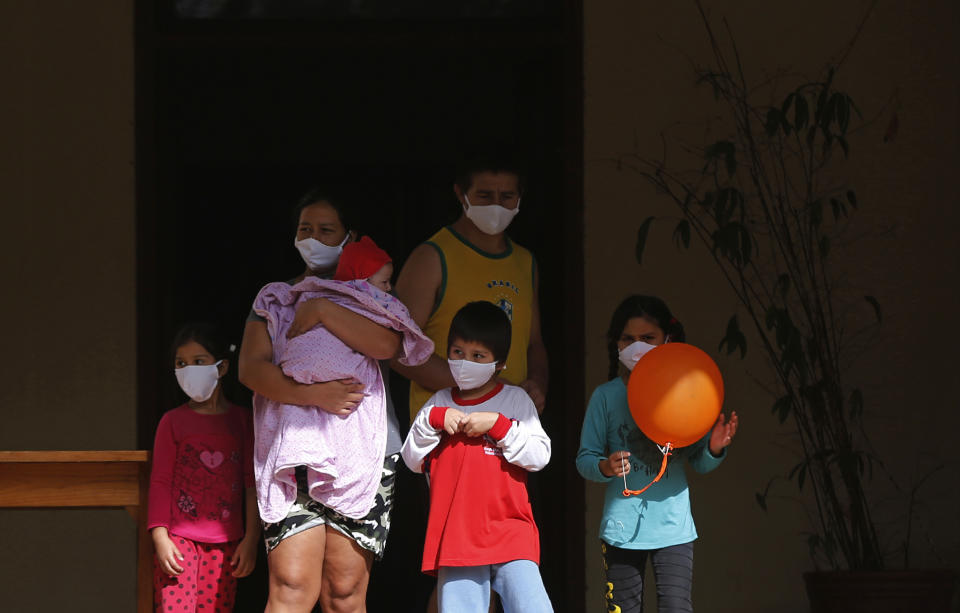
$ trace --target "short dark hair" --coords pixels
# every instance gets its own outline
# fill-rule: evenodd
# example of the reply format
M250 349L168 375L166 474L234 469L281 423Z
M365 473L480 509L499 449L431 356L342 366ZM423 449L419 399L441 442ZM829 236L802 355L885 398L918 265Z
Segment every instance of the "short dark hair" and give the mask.
M484 301L477 301L469 303L460 309L452 319L448 336L448 352L451 345L455 340L480 343L492 352L495 359L498 363L506 362L509 352L512 334L511 323L505 312L501 308L490 302Z
M312 187L299 199L293 210L293 223L298 225L301 212L309 206L322 202L329 204L336 212L347 233L356 229L355 224L354 208L344 195L345 190L334 186L326 186L322 187Z
M617 376L619 360L618 342L628 321L633 318L640 317L646 318L652 321L669 337L672 342L685 342L685 332L683 326L672 314L664 301L658 297L646 295L632 295L623 300L613 313L606 337L609 363L608 379L613 379Z
M501 173L512 173L518 177L518 188L521 193L525 190L525 173L522 164L514 154L508 151L506 147L499 147L491 150L471 152L463 156L458 162L455 175L455 183L465 194L472 186L473 180L475 175L482 172Z

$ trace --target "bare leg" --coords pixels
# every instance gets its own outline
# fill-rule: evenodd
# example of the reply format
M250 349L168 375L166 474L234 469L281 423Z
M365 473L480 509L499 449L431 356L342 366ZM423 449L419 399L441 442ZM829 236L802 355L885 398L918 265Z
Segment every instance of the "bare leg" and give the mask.
M324 566L324 553L327 541L325 526L319 526L286 538L268 554L269 582L269 596L265 613L309 613L320 596Z
M322 588L320 594L321 603L324 613L366 613L366 594L373 557L373 553L360 547L354 540L329 527L326 530L326 548L324 556L322 579Z

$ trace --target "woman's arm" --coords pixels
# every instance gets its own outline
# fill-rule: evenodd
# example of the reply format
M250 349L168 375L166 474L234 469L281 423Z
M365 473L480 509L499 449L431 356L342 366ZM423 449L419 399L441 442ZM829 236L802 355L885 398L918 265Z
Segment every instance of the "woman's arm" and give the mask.
M317 406L328 412L335 414L347 414L355 408L363 398L363 384L346 380L331 381L322 383L302 384L285 375L279 366L273 364L273 347L265 322L252 320L246 323L238 361L238 375L241 383L258 394L277 402L302 406Z
M544 411L549 376L548 359L546 350L541 335L538 288L535 281L531 318L529 344L527 350L527 379L518 385L525 390L533 401L539 413Z
M291 338L300 335L317 325L321 324L350 348L376 360L384 360L394 358L399 352L401 345L401 333L387 328L368 319L362 315L324 298L305 301L297 307L295 318L287 332L287 337Z

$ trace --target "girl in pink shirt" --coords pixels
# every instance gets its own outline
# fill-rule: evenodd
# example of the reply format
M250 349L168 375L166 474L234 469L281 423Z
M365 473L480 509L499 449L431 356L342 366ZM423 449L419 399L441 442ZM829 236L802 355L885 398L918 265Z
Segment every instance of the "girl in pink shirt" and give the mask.
M222 394L220 380L229 368L228 354L233 348L219 342L214 328L207 324L188 324L179 331L173 342L175 374L181 389L191 398L187 403L166 413L158 425L153 452L148 512L148 525L156 550L154 581L156 611L232 611L238 578L251 574L255 564L260 528L252 470L252 429L248 411L230 403Z

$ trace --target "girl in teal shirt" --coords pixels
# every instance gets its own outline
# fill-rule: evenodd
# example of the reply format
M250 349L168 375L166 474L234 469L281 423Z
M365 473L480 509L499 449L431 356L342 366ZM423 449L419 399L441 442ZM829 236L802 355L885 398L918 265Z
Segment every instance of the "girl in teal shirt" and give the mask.
M683 328L662 300L651 296L633 295L623 301L614 312L607 335L610 364L609 381L597 387L590 398L581 434L581 443L576 462L578 470L585 479L607 483L600 535L607 584L606 595L609 612L642 613L643 578L648 557L653 565L660 613L692 612L691 590L694 541L697 535L690 507L689 494L683 461L687 460L696 471L704 473L716 468L726 455L726 449L736 432L738 420L735 412L727 422L721 414L712 430L695 444L673 451L665 475L640 495L625 497L622 492L626 488L638 490L650 483L658 472L663 456L659 448L638 429L628 407L626 382L632 368L645 351L665 342L685 340Z

